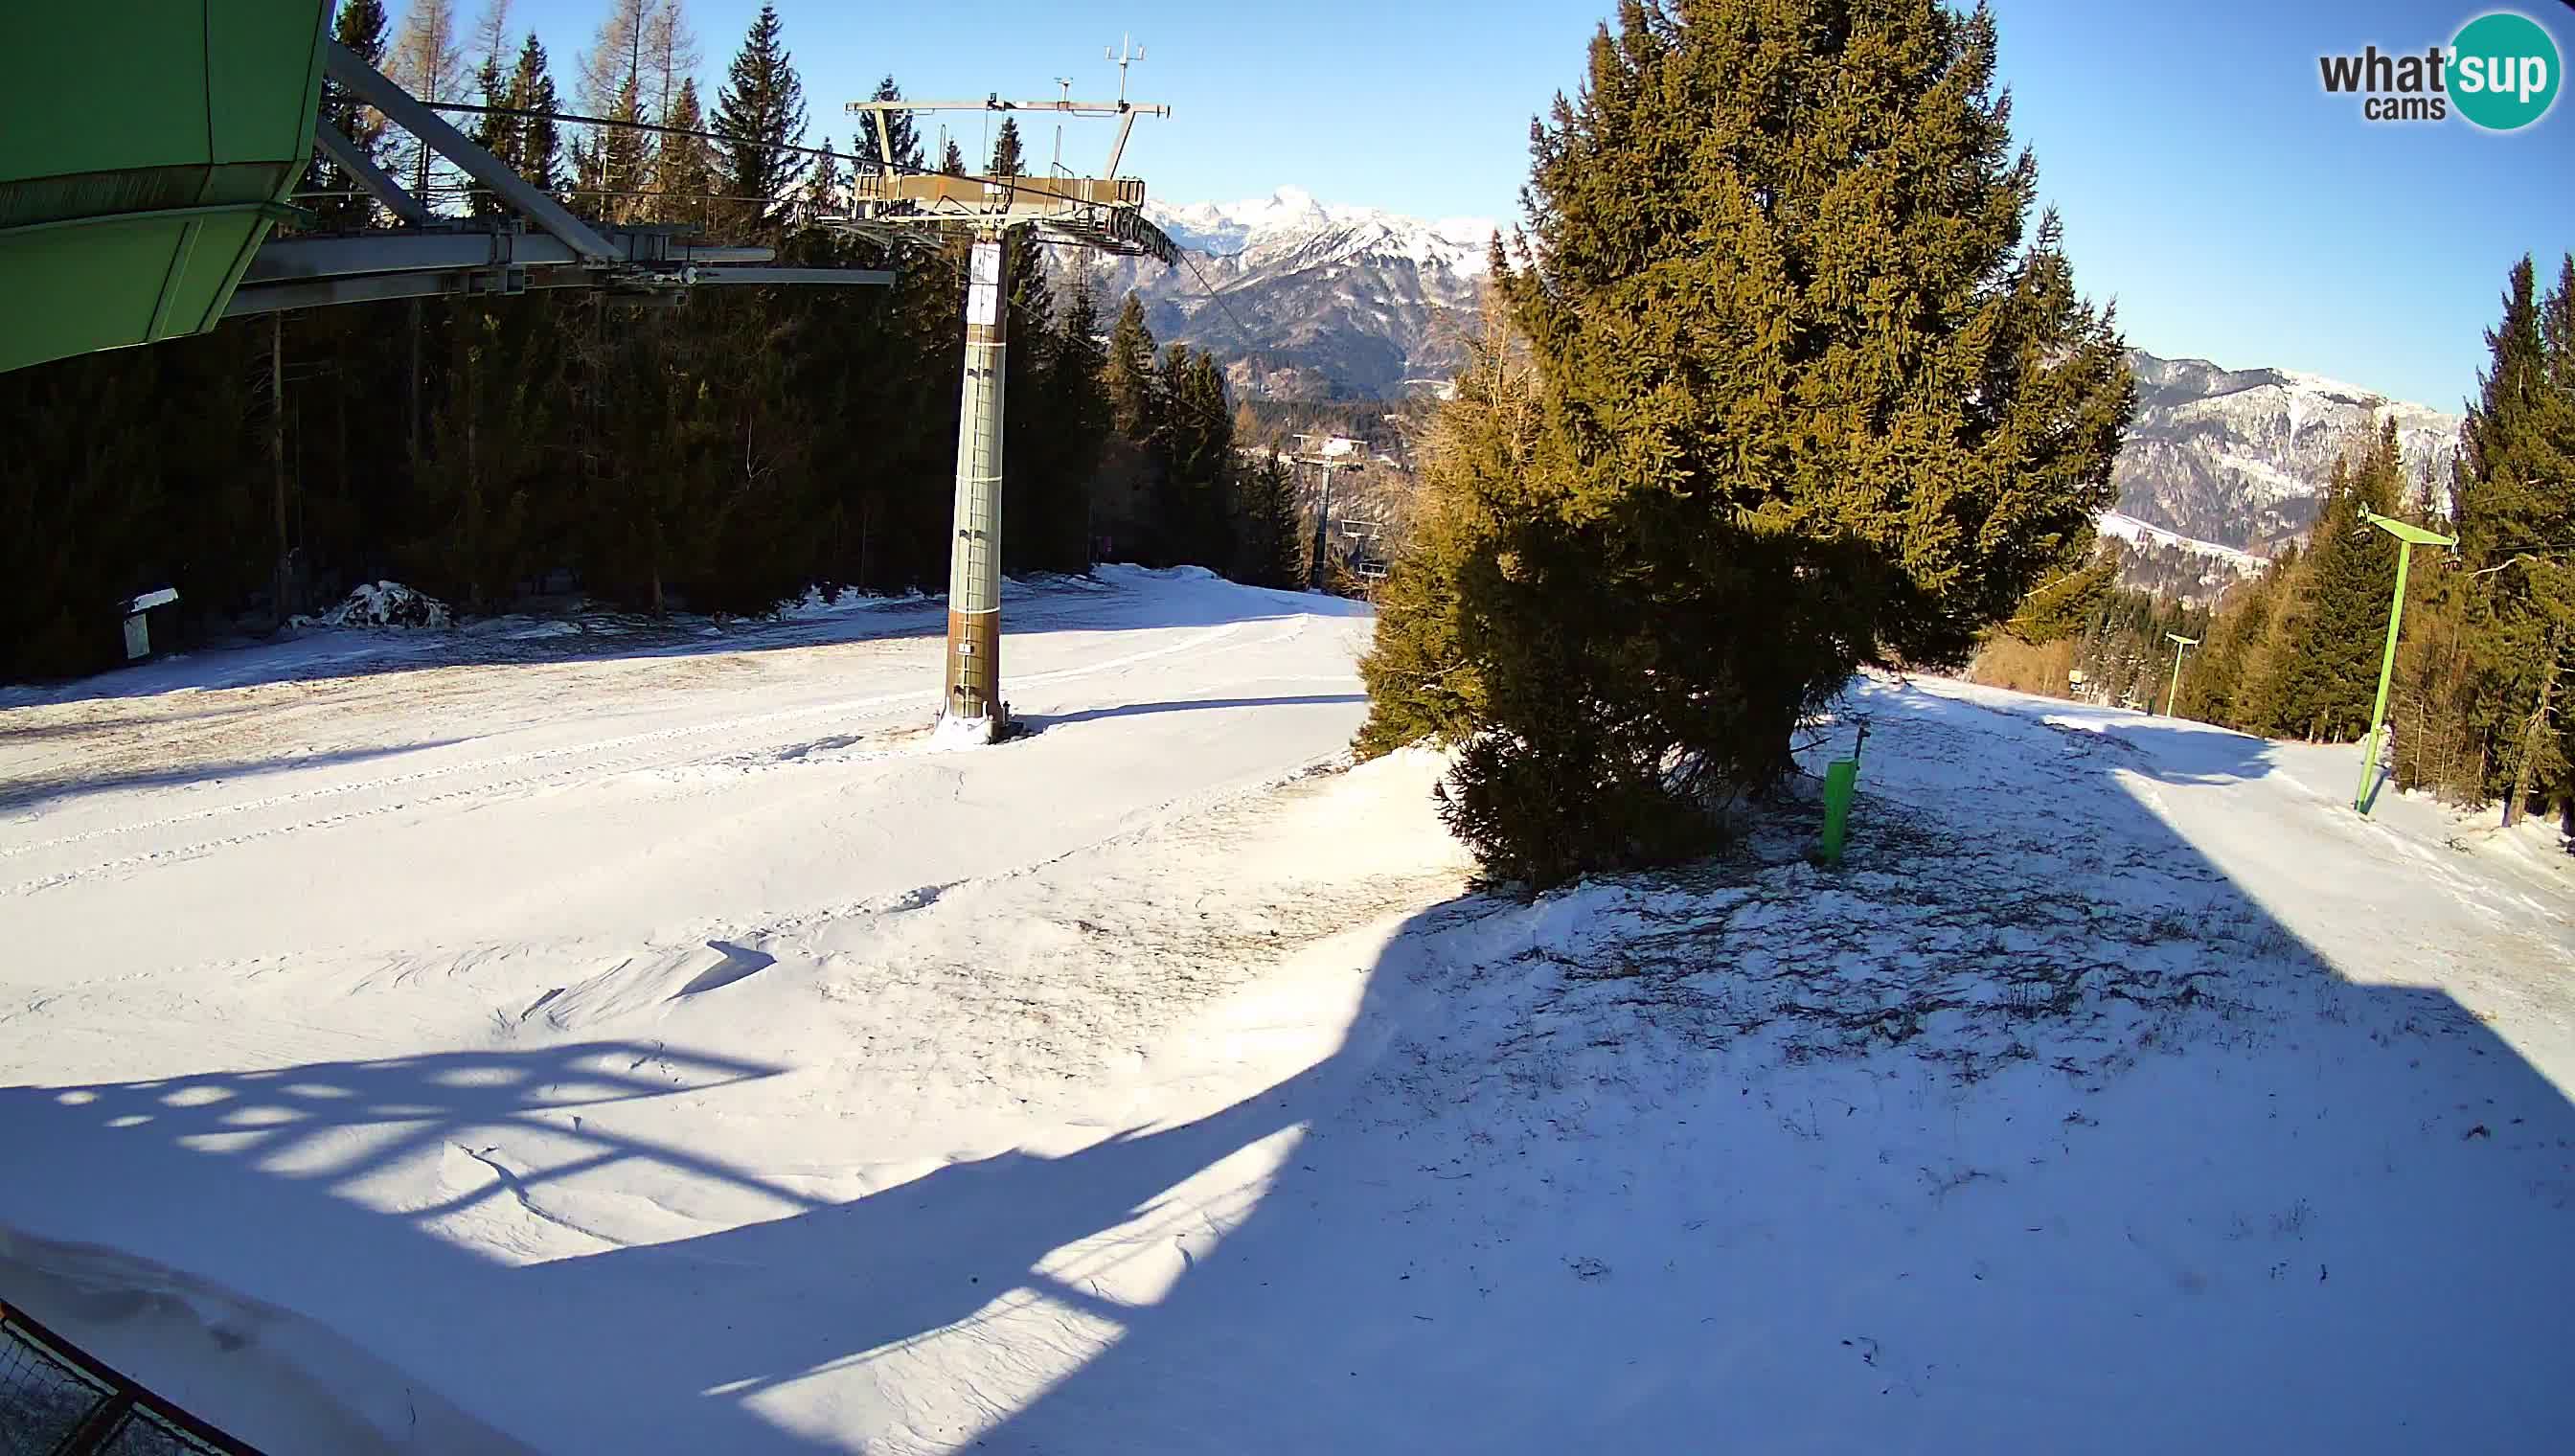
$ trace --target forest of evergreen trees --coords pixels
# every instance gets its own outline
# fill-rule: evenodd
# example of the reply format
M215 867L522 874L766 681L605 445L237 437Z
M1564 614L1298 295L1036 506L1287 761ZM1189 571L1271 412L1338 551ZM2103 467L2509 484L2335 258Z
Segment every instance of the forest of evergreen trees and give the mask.
M2182 670L2180 715L2265 735L2348 742L2366 734L2375 699L2399 551L2395 540L2365 523L2361 511L2400 518L2460 539L2456 552L2416 548L2389 700L2397 780L2469 806L2503 802L2507 817L2533 810L2575 814L2575 722L2567 703L2575 657L2575 254L2544 290L2530 259L2512 269L2478 400L2470 409L2445 515L2436 492L2408 493L2393 424L2359 457L2337 463L2306 549L2283 552L2268 571L2225 594L2213 617L2126 591L2099 601L2076 629L1997 639L1978 657L1978 677L2010 687L2066 695L2069 670L2086 672L2086 695L2123 703L2142 663L2151 679L2169 656L2166 631L2203 639Z
M764 8L707 104L682 0L615 0L563 92L541 37L511 32L502 2L466 37L448 0L415 0L396 29L380 0L346 0L334 34L425 99L656 123L718 134L720 142L512 115L472 118L476 140L592 219L702 227L712 241L773 245L786 265L899 268L896 287L703 288L674 308L585 293L345 306L235 322L209 336L0 375L0 417L12 421L13 448L0 458L0 681L81 674L119 660L115 605L143 589L176 586L198 632L309 612L363 582L393 577L477 613L551 584L636 610L759 613L809 587L944 590L962 364L962 242L893 257L818 224L843 207L848 165L876 165L877 138L858 134L842 154L811 129L780 15ZM1159 351L1132 302L1108 331L1078 253L1057 257L1021 232L1011 300L1004 563L1010 572L1084 572L1104 549L1129 562L1203 564L1258 583L1293 584L1297 538L1286 477L1239 457L1224 375L1186 347ZM445 214L489 214L493 200L333 87L323 114ZM380 219L347 177L317 158L298 197L314 231L362 228ZM923 140L909 117L890 128L899 166L923 166ZM1021 138L1006 121L987 170L1017 173ZM942 165L967 167L953 141Z

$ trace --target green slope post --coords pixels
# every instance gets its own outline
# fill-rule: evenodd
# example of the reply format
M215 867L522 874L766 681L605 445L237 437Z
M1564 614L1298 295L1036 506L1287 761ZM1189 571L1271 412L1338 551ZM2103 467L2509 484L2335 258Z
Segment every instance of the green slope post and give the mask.
M1854 794L1857 764L1853 759L1840 759L1828 764L1824 786L1825 818L1819 845L1819 857L1826 865L1838 865L1841 861L1846 833L1848 812Z
M2183 653L2187 647L2197 645L2198 640L2184 638L2168 632L2167 638L2176 645L2171 681L2168 691L2166 718L2174 717L2174 708L2177 698L2178 677Z
M2371 785L2377 768L2378 746L2383 725L2410 566L2410 551L2414 544L2455 547L2456 540L2362 509L2363 520L2400 540L2400 555L2371 728L2367 738L2355 801L2355 810L2366 817L2372 804Z
M1825 817L1816 856L1825 865L1838 867L1843 854L1849 810L1855 793L1856 774L1868 725L1862 720L1856 736L1851 757L1832 761L1826 768L1823 796Z

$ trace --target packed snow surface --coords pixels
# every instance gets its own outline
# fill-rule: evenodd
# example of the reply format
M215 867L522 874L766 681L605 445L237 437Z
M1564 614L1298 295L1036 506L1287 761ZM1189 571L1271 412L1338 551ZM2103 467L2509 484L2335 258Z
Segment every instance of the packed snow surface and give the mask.
M156 664L0 705L0 1295L271 1451L1174 1452L1696 1450L2562 1450L2575 1403L2563 1318L2575 1301L2575 959L2565 853L2392 795L2353 814L2354 754L1935 682L1860 681L1813 758L1842 754L1869 721L1847 863L1810 865L1811 801L1765 811L1729 854L1683 872L1591 882L1526 903L1476 893L1428 798L1442 762L1419 749L1347 768L1366 619L1340 602L1132 570L1012 594L1005 678L1026 736L933 754L941 604L814 604L768 626L581 622L573 630L341 635Z

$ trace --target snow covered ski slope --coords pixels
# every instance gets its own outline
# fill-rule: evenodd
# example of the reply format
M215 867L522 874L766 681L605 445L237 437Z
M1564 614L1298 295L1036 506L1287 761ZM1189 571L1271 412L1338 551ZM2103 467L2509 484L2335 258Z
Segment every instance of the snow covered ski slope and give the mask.
M1712 864L1515 903L1476 895L1427 798L1440 763L1416 751L1343 771L1367 619L1330 600L1116 571L1014 599L1007 681L1035 735L971 754L927 751L937 605L829 612L762 628L355 636L166 664L0 708L0 1295L272 1451L1145 1452L1699 1450L2556 1450L2575 1415L2563 1311L2575 1305L2575 901L2562 864L2400 800L2355 819L2345 754L1940 683L1860 682L1848 708L1870 717L1858 827L1838 874L1805 863L1812 822L1788 809Z

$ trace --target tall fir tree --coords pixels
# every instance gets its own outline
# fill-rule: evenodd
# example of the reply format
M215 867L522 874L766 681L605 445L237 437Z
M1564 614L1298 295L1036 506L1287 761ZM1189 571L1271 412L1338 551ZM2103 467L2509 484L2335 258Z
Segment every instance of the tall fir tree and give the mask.
M957 176L966 175L966 164L962 150L956 140L952 138L946 144L943 154L941 170L948 175Z
M2464 427L2457 482L2461 553L2477 585L2465 608L2473 661L2470 688L2458 710L2488 741L2485 792L2502 796L2508 819L2534 800L2575 807L2575 254L2562 258L2555 287L2542 291L2533 261L2526 257L2512 269L2499 326L2488 334L2490 361Z
M731 140L722 147L718 165L730 203L741 223L756 229L780 217L808 169L808 157L782 149L802 144L807 120L803 88L782 38L782 24L774 5L765 3L728 70L728 81L720 93L713 129Z
M1114 428L1129 441L1143 442L1152 439L1159 425L1157 398L1159 382L1156 365L1157 344L1146 323L1142 303L1132 291L1125 298L1110 338L1104 363L1104 382L1111 404Z
M2030 229L2036 164L2011 148L2007 103L1994 93L1995 23L1985 10L1961 16L1934 0L1813 0L1785 24L1777 0L1624 0L1593 41L1586 85L1533 131L1529 246L1493 278L1533 359L1544 423L1528 466L1467 490L1487 519L1457 571L1455 643L1481 684L1477 723L1444 793L1443 811L1497 877L1543 886L1587 870L1671 859L1707 846L1723 805L1790 773L1792 732L1868 662L1951 664L2077 551L2099 509L2134 397L2115 328L2078 296L2053 218Z
M1293 589L1304 585L1302 534L1296 485L1287 466L1273 453L1238 473L1235 538L1236 558L1228 574L1241 583L1275 589Z
M713 147L704 139L679 133L706 129L694 78L682 79L667 123L677 131L662 138L657 161L658 218L666 221L704 226L718 204L711 201L717 190L716 163Z
M560 111L558 92L550 70L549 57L535 30L527 32L509 80L510 104L533 114L521 119L516 144L516 166L520 175L548 194L560 192L563 185L560 133L550 114Z
M1017 178L1026 174L1022 139L1014 118L1006 117L997 135L991 159L985 175L1002 178Z

